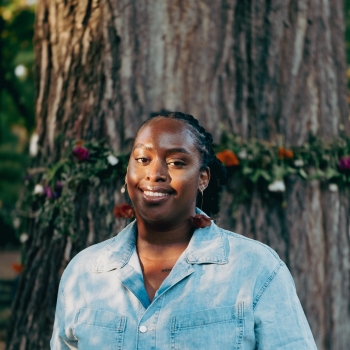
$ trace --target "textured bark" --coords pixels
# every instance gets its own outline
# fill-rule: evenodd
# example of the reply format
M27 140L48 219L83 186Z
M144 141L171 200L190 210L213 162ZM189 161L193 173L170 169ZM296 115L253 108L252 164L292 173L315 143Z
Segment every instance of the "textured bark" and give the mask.
M218 1L102 0L39 0L35 35L37 83L37 131L40 136L40 153L35 162L39 167L57 161L70 138L88 140L104 138L115 151L128 149L139 126L151 112L163 109L184 111L195 115L218 140L224 127L244 136L273 141L283 138L285 145L300 145L307 141L309 133L328 138L350 130L346 88L343 5L343 0L222 0ZM290 268L319 349L345 349L350 342L350 334L346 328L350 323L349 193L344 188L335 193L329 191L327 185L316 181L308 183L292 176L288 181L284 207L277 195L267 200L255 189L250 200L243 204L232 214L235 184L231 183L223 199L221 222L223 226L267 243L275 249ZM13 317L8 335L8 349L47 349L54 315L56 293L60 274L69 260L84 247L117 233L123 223L109 223L106 217L115 202L120 201L117 184L96 187L75 202L78 227L77 241L54 237L52 230L43 231L39 222L33 221L26 249L28 258L14 306Z

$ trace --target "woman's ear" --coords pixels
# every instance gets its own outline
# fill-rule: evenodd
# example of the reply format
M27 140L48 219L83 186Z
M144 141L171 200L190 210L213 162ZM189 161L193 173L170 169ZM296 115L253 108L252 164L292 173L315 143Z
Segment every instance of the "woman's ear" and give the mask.
M204 191L208 186L210 179L210 169L211 168L207 167L200 172L199 183L199 189L200 191Z
M128 165L127 167L125 177L124 182L127 183L127 179L128 169Z

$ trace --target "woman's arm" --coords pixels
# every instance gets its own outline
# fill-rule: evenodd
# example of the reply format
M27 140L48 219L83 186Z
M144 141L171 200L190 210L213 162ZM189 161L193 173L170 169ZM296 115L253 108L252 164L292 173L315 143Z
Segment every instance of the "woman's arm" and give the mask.
M311 350L317 348L307 321L298 297L296 293L294 282L290 273L286 266L283 264L276 274L270 282L265 284L266 287L261 296L256 302L254 310L256 349Z
M77 341L68 338L66 333L65 320L66 315L65 314L65 298L63 288L60 284L58 295L57 303L56 308L55 319L52 336L50 344L50 348L53 350L69 350L67 349L73 350L78 349L78 345ZM62 280L61 283L62 285Z

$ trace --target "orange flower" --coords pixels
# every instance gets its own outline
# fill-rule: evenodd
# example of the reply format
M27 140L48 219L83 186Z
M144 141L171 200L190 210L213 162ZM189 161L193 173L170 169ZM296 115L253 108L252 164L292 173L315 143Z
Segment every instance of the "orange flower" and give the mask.
M278 157L281 159L292 159L294 156L294 152L292 150L286 149L282 147L280 147L278 151Z
M77 140L76 142L76 146L78 146L78 147L83 145L84 144L84 140Z
M233 166L237 166L239 165L239 161L236 155L233 151L229 150L224 150L216 154L217 158L226 166L229 167Z
M134 212L132 208L129 204L125 203L124 204L116 205L115 206L113 210L113 214L118 218L131 218L134 216Z
M19 274L22 272L24 266L22 265L24 264L18 263L13 263L12 265L12 269Z

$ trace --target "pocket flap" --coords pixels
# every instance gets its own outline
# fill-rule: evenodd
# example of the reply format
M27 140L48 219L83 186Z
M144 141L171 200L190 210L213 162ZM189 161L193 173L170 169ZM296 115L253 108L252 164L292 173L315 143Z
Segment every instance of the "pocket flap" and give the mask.
M215 323L226 322L230 322L241 316L238 314L236 318L237 306L228 306L226 307L222 307L211 309L207 309L200 311L186 314L178 315L172 319L172 327L174 331L185 328L196 327L202 326Z
M123 332L125 327L125 317L117 313L105 310L93 309L85 308L81 308L78 312L74 323L80 324L84 324L102 327L111 328L119 332Z

